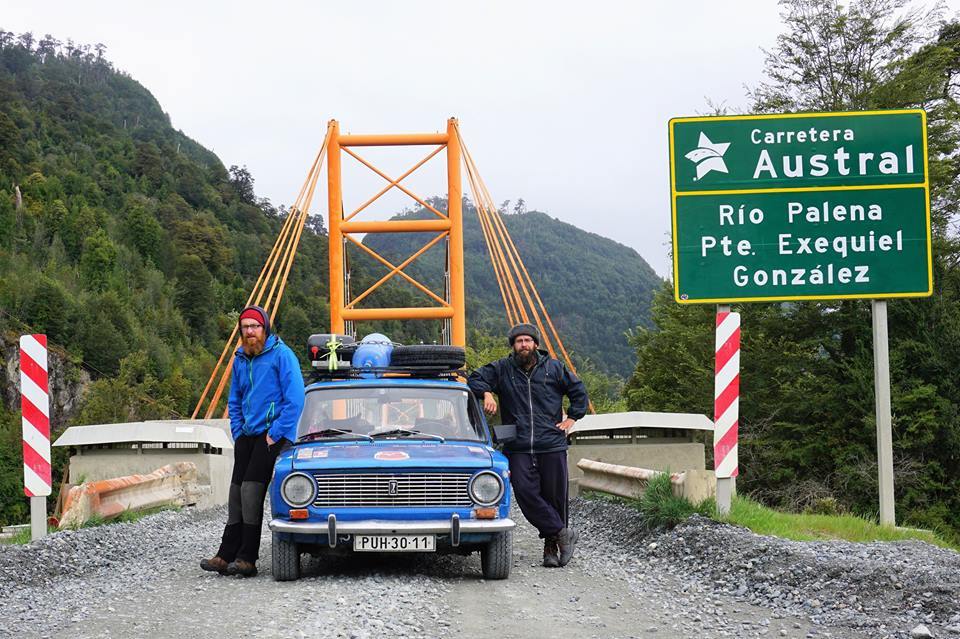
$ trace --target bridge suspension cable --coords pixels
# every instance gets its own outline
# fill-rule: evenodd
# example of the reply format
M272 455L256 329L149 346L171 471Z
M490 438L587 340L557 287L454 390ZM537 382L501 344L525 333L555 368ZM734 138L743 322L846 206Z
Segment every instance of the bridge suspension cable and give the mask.
M557 348L568 368L576 374L576 369L525 265L481 176L469 151L461 137L460 144L469 182L474 196L477 211L506 314L509 323L530 322L532 318L543 338L544 345L552 357L558 358ZM590 412L596 413L591 401ZM456 134L460 137L459 128Z
M286 219L245 305L255 304L263 307L269 315L272 323L276 322L279 308L300 239L307 219L327 148L326 138L317 154L292 208ZM206 405L203 418L211 418L216 412L224 390L232 373L233 357L227 356L239 347L238 326L235 325L199 399L191 417L195 420ZM219 376L219 381L208 403L208 394ZM227 417L226 406L222 416Z
M539 329L545 347L552 357L560 356L574 374L576 369L490 194L461 136L455 120L450 119L446 136L439 134L395 136L339 136L337 124L332 121L322 144L245 305L261 305L275 322L325 158L332 141L337 150L337 171L333 170L333 155L329 160L336 179L329 180L336 187L330 195L331 263L331 330L339 330L347 315L377 319L421 317L442 318L453 317L453 343L463 343L462 246L459 206L452 206L452 202L460 203L458 159L462 158L474 197L482 231L509 324L532 321ZM407 144L434 144L439 142L447 146L449 182L448 215L443 214L401 185L401 181L440 151L440 146L399 178L392 179L355 154L348 146ZM342 149L385 179L389 184L350 215L343 215L339 189L339 153ZM433 212L439 219L435 221L353 222L352 218L391 188L398 188ZM380 232L431 231L439 233L432 241L398 265L392 264L350 236L350 232ZM421 309L357 309L356 304L394 275L402 277L442 306ZM447 273L461 284L448 288L447 299L441 298L405 273L404 268L434 245L448 237ZM390 270L387 275L358 297L352 298L344 288L344 237L375 258ZM216 413L231 374L234 359L228 356L240 346L238 327L234 326L191 416L210 418ZM332 301L341 299L339 308ZM226 406L221 416L228 416Z

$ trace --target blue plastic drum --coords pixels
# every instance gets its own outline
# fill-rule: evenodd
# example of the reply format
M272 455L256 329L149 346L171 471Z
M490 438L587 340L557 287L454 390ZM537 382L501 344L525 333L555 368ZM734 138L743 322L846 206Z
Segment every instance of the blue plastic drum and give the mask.
M378 333L374 333L364 337L358 345L352 358L351 364L354 369L377 368L384 368L389 366L393 348L393 344L388 337ZM371 372L367 373L361 373L360 377L367 378L379 377L380 373Z

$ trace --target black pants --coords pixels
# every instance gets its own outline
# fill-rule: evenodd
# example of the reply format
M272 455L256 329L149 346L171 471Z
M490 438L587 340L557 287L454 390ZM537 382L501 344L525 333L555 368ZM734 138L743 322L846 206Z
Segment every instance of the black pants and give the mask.
M253 563L258 560L265 497L267 486L270 480L275 460L280 451L289 446L290 442L283 438L268 448L265 432L258 435L240 436L234 443L234 463L229 494L228 517L217 556L228 562L240 559Z
M534 454L509 452L508 456L511 475L511 482L516 500L524 516L538 531L541 538L554 537L567 523L568 482L567 455L566 450L561 452Z

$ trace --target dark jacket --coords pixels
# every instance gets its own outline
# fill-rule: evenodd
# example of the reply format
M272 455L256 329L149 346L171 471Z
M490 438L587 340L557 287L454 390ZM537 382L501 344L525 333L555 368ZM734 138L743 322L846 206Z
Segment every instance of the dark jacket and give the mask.
M303 378L296 355L275 335L271 334L266 339L263 351L254 357L247 356L241 348L236 351L228 404L232 435L235 440L242 435L258 435L268 432L271 438L276 442L283 438L296 442L297 425L304 406L305 394Z
M583 382L559 361L548 356L546 352L539 350L537 362L530 371L524 371L512 355L486 365L469 375L468 384L476 396L482 399L484 392L492 392L498 396L501 415L504 424L516 424L517 436L515 440L505 443L504 447L507 452L545 453L567 450L566 434L555 426L563 420L562 400L565 394L570 400L567 417L577 420L584 416L588 407L587 393Z

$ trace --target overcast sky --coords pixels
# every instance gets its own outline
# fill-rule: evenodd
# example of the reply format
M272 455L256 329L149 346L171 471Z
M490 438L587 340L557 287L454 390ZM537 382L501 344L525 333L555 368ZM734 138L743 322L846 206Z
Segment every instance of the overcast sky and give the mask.
M336 118L346 133L428 132L445 129L447 117L458 117L463 137L495 201L525 199L527 206L635 248L661 276L668 276L670 219L667 129L669 117L707 113L709 100L735 111L749 106L744 86L754 86L762 79L763 48L771 48L782 26L774 0L725 2L694 0L648 3L620 1L394 2L181 2L148 3L50 1L6 3L0 21L2 29L107 45L107 57L153 93L176 127L219 155L225 165L246 165L256 181L256 192L276 205L293 203L330 120ZM381 178L344 160L345 206L359 205L383 186ZM393 176L401 173L431 149L359 151ZM410 186L423 197L445 194L442 153L424 174L411 176ZM366 219L375 219L412 201L399 196L386 201ZM310 212L326 214L326 191L316 195Z

